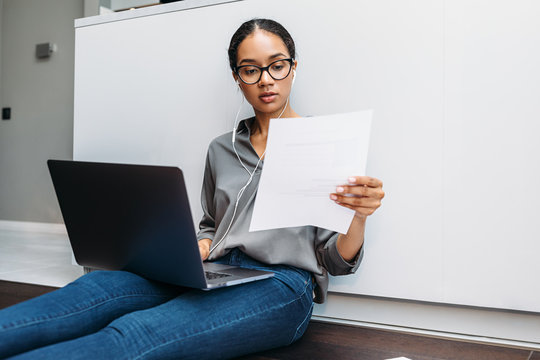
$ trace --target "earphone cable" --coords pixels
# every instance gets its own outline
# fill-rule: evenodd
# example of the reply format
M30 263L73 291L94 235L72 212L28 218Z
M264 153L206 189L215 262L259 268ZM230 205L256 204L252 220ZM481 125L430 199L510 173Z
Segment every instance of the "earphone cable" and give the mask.
M250 175L248 181L241 189L237 195L234 210L232 215L231 220L224 234L218 242L210 248L209 255L221 244L227 235L232 226L237 209L239 201L243 194L245 190L251 182L260 163L264 157L266 153L266 149L260 157L253 171L254 172L250 172L241 160L239 155L235 147L235 140L236 124L240 110L237 113L237 117L235 121L233 132L232 143L233 149L236 154L239 161L244 168ZM289 96L283 109L277 118L281 118L284 112L288 105L289 101ZM243 100L241 105L243 105Z

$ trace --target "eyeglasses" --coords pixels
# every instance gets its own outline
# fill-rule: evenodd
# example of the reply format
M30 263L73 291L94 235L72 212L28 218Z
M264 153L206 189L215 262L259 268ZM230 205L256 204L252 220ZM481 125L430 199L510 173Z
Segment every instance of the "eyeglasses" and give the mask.
M287 59L282 59L275 61L271 63L265 67L261 67L254 65L247 65L237 66L235 72L243 82L249 85L259 82L262 76L263 71L267 71L270 76L275 80L281 80L287 77L290 73L292 68L293 61L292 57Z

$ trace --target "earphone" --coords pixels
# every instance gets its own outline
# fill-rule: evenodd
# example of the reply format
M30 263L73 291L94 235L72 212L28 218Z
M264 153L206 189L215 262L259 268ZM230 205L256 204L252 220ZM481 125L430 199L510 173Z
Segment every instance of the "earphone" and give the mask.
M240 190L237 195L233 213L229 224L225 232L219 241L214 245L210 248L209 255L220 245L227 235L233 223L236 213L240 198L241 198L245 190L249 185L252 181L258 167L260 163L264 157L266 153L266 149L260 157L253 171L249 171L249 170L242 161L235 147L235 141L237 129L237 123L240 112L244 103L245 98L246 97L242 96L242 101L236 115L232 133L232 146L235 153L239 161L242 166L248 173L250 175L248 180L244 186ZM289 101L289 96L286 101L285 105L277 118L281 118L284 112L288 105ZM291 87L295 84L294 83L296 72L297 71L293 70L293 77ZM236 83L240 88L243 92L238 79L236 79Z

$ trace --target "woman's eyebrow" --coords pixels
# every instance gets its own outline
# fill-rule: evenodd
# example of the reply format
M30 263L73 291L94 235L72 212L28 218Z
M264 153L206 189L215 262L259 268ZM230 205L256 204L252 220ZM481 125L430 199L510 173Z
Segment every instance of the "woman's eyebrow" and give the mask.
M269 56L268 59L274 59L280 57L284 57L288 56L282 53L276 53L276 54ZM257 61L253 59L243 59L239 62L239 66L240 65L244 63L256 63Z
M280 57L286 57L288 56L282 53L278 53L276 54L275 54L269 57L269 59L272 59Z
M256 61L252 59L242 59L239 63L239 64L246 63L255 63Z

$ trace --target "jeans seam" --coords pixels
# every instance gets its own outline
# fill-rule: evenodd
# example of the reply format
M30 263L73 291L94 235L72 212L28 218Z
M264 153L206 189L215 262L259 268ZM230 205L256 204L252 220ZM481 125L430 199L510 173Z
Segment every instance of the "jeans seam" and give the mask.
M10 323L3 326L0 330L13 330L22 328L26 326L34 325L38 323L54 320L57 320L82 313L82 312L87 311L115 300L132 297L142 296L163 297L167 297L162 295L156 294L130 294L128 295L124 295L113 298L97 303L95 303L88 307L75 311L66 313L62 313L59 315L48 317L44 319L34 320L29 321L22 324Z
M297 335L300 329L304 324L307 321L311 318L313 306L313 301L310 308L310 310L306 315L306 316L298 326L293 336L293 337L289 343L289 345L293 343L293 342L297 340Z
M158 346L146 351L134 358L134 360L140 359L148 354L165 346L167 346L176 342L185 340L194 336L203 334L210 331L224 327L236 322L245 320L245 319L260 315L260 314L265 312L272 311L278 308L282 308L294 303L301 299L305 294L307 290L309 283L306 283L303 292L297 297L287 303L276 306L269 308L264 311L260 311L256 313L252 313L248 315L225 324L220 325L215 327L191 334L191 335L178 339L171 340Z

